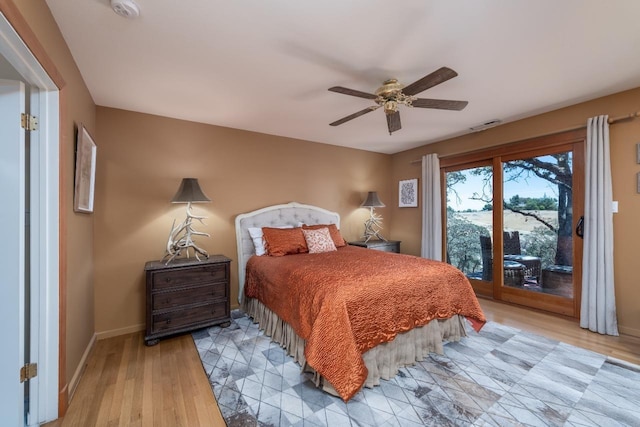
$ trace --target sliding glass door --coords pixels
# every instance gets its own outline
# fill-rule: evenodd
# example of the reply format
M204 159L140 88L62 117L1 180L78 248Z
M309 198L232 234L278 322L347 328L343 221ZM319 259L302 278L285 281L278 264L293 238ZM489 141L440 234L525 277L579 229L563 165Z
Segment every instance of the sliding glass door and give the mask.
M511 147L487 152L483 160L481 153L455 159L443 159L442 166L446 215L445 240L444 244L447 261L464 272L470 280L477 294L501 300L577 317L579 305L581 274L582 240L575 231L579 224L583 209L583 137L571 133L564 140L555 136L550 141L540 140L539 147L533 148L534 144L515 144Z
M581 260L576 255L575 248L581 247L581 238L573 231L579 219L574 213L582 211L583 195L574 191L576 187L580 188L580 179L583 175L582 162L576 164L573 145L501 157L503 199L502 208L503 288L500 296L504 300L574 316L578 314L575 300L579 283L575 278L581 270Z

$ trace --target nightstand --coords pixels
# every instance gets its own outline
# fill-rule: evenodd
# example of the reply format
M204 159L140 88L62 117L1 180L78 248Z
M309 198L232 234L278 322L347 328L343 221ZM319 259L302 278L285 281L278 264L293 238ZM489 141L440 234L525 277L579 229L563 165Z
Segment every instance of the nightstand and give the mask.
M400 253L400 241L388 240L390 241L374 240L369 240L368 242L362 241L357 241L349 242L348 241L349 245L353 245L367 248L376 250L389 252Z
M208 259L200 261L193 258L172 260L167 266L161 261L147 262L145 266L146 278L146 328L145 343L150 346L158 343L159 338L218 324L230 325L230 259L222 255L212 255Z

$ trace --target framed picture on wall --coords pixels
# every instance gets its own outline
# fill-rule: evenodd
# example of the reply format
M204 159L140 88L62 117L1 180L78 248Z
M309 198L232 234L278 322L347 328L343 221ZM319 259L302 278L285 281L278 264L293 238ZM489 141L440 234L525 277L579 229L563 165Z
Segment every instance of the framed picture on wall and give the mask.
M410 179L408 180L403 180L399 181L399 207L418 207L418 179Z
M97 151L95 142L85 127L80 123L78 130L76 149L75 182L74 191L74 211L84 213L92 213L93 211L95 180L96 150Z

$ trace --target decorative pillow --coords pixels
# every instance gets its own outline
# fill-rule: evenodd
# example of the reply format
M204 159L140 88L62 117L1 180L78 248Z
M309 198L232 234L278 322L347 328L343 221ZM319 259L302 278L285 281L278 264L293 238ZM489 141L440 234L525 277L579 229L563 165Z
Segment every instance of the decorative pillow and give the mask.
M266 251L263 237L263 233L262 228L254 227L249 227L248 231L253 242L255 250L255 254L258 256L262 256L266 254ZM281 226L275 228L279 228L283 229L287 228L289 229L294 227L292 226Z
M313 229L302 229L308 248L309 254L328 252L337 250L328 228Z
M308 252L308 250L304 236L301 228L294 228L284 229L267 227L263 227L262 230L267 254L271 256L282 256L291 254L304 253Z
M301 228L309 230L314 230L324 228L328 228L330 234L336 248L345 246L347 245L339 230L335 224L327 224L309 225L303 224Z

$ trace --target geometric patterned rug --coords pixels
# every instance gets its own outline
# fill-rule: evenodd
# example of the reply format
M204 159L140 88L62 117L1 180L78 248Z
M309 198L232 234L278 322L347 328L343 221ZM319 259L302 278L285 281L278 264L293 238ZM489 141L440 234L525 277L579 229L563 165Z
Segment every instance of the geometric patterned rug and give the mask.
M478 334L468 327L468 336L457 343L446 343L443 356L434 354L413 366L401 369L397 376L372 389L364 388L347 403L316 388L309 374L301 373L300 368L278 344L271 342L242 311L233 310L231 327L212 327L194 332L193 336L203 365L224 418L229 427L246 426L532 426L640 426L640 366L609 358L600 354L489 321Z

